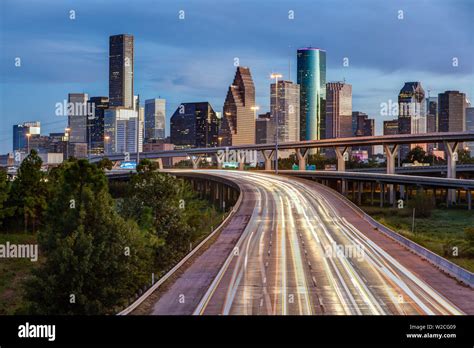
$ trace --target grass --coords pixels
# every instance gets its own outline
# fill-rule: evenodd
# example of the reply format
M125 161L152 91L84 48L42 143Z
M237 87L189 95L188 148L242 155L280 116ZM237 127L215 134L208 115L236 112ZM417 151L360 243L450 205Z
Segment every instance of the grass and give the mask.
M23 299L22 282L29 276L32 269L39 266L39 262L32 262L28 259L8 259L0 258L0 315L12 315L23 306ZM8 241L12 244L36 244L36 235L21 233L13 233L11 234L0 234L0 244L4 244Z
M389 208L383 208L371 206L361 206L363 210L381 223L411 240L417 243L439 255L468 270L474 273L474 257L473 255L474 245L468 241L465 230L470 227L474 227L474 212L463 209L433 209L430 217L426 218L416 218L414 233L412 233L412 211L408 208L403 209ZM459 251L457 256L453 255L453 247L457 247Z

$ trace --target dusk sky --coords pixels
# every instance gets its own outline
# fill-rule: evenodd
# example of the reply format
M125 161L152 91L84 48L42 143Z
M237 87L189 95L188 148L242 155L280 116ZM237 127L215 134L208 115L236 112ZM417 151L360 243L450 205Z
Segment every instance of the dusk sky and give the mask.
M67 94L84 92L92 96L108 96L108 42L110 34L131 33L135 38L135 92L143 100L160 96L167 100L167 135L169 131L169 118L181 102L209 101L216 111L221 111L228 87L235 73L234 58L238 57L241 65L250 67L255 84L258 104L262 113L269 110L269 74L273 71L282 73L285 79L296 80L296 49L305 46L321 47L327 51L327 81L345 80L353 86L353 111L364 111L376 119L376 134L382 134L382 120L394 118L380 115L380 103L396 102L398 93L405 81L421 81L423 88L434 96L446 90L461 90L472 100L474 95L474 0L416 0L399 1L309 0L288 1L176 0L73 0L0 0L1 77L0 82L0 153L12 151L12 125L26 121L41 120L43 134L64 130L68 118L55 116L55 104L67 99ZM178 19L180 9L185 11L185 20ZM15 67L15 57L21 58L21 67ZM294 11L294 20L287 19L289 10ZM349 67L342 66L344 57L349 58ZM70 9L75 11L76 19L70 20ZM459 66L453 67L453 58L458 58ZM400 9L404 18L398 19Z

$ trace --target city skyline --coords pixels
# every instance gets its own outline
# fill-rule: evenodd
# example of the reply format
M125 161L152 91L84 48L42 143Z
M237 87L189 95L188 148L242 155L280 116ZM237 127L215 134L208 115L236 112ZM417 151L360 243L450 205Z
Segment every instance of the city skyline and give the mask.
M108 94L108 64L107 53L110 35L129 33L135 36L135 94L140 94L142 100L160 97L167 99L167 125L173 110L182 102L206 100L217 110L222 110L226 90L235 70L235 57L241 65L251 69L256 89L256 102L262 112L269 111L269 75L273 70L281 73L284 79L296 82L296 49L307 46L323 47L327 52L327 81L345 80L353 86L353 109L363 111L376 120L376 134L382 134L382 122L393 118L380 115L380 103L396 102L399 87L406 81L421 81L426 90L430 90L432 96L447 90L458 90L471 97L473 93L472 80L473 71L471 39L465 33L468 20L462 9L473 5L465 2L449 10L459 12L452 29L459 32L456 48L446 49L436 57L429 55L434 46L421 39L409 41L405 46L407 53L396 49L402 40L393 37L400 23L402 34L411 29L440 38L444 35L442 31L425 22L430 11L407 2L382 8L376 19L364 9L353 9L354 13L364 14L369 22L384 22L387 27L380 30L388 35L391 46L382 56L373 52L382 49L386 43L368 29L363 29L370 44L360 43L367 49L362 60L358 48L346 41L338 40L340 29L333 28L318 35L297 35L303 28L310 29L311 22L304 10L306 3L292 5L276 4L271 8L244 3L237 10L234 25L247 24L254 30L259 25L240 15L243 9L253 9L252 16L265 11L270 16L280 16L284 22L277 44L270 49L268 28L258 37L250 37L246 29L243 38L235 38L223 48L221 34L211 32L206 28L196 32L194 43L187 36L190 30L195 31L196 19L207 15L204 11L196 12L196 4L185 2L165 8L158 14L165 19L164 35L151 37L149 25L137 26L137 14L149 16L144 10L128 13L133 24L117 26L107 21L99 27L75 29L67 26L80 26L93 20L96 15L89 13L86 5L67 3L50 13L39 12L46 18L60 18L37 33L28 32L28 39L36 39L36 45L25 48L17 46L13 38L20 39L26 32L11 33L13 23L6 19L5 24L8 39L4 40L8 53L2 54L2 71L5 78L2 84L2 101L1 110L6 127L2 127L0 134L0 153L11 151L11 125L29 121L41 121L43 133L61 131L67 123L67 117L58 118L54 113L54 105L67 99L67 93L87 93L92 96ZM40 20L34 4L24 1L17 5L9 1L2 5L14 12L28 3L24 17ZM60 57L71 64L55 64L52 56L61 46L62 52L69 52L68 58ZM40 46L36 37L46 33L51 37ZM334 6L324 6L321 11L326 14L335 12ZM69 19L69 11L75 7L76 20ZM439 17L444 4L432 8ZM210 50L216 53L204 59L203 51ZM404 10L404 19L397 19L398 9ZM180 8L185 10L185 19L178 19ZM25 97L26 93L28 103L11 103ZM89 42L73 40L83 37L86 32ZM20 67L15 66L15 57L22 58ZM458 67L452 66L452 57L458 58ZM114 13L126 12L118 7L110 10ZM199 4L203 10L210 5L204 1ZM289 19L289 10L294 11L294 19ZM223 24L222 29L226 33L230 28ZM416 13L416 23L409 18ZM59 35L53 28L62 28ZM41 63L41 70L32 68ZM409 49L414 42L417 50ZM68 74L58 74L65 68ZM348 20L346 12L341 20ZM174 27L174 41L170 31ZM65 37L74 39L64 43ZM354 34L347 31L346 38ZM49 59L48 64L44 64L44 59ZM391 56L386 52L397 52ZM42 84L48 87L38 89ZM217 50L212 45L215 41ZM178 26L187 23L183 28Z

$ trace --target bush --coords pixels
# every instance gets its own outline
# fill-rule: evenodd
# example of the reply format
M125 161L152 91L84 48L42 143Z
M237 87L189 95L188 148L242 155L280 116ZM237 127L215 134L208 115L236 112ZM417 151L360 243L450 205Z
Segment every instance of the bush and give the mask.
M410 200L408 204L408 208L415 209L415 217L420 218L427 218L431 216L432 211L435 206L433 197L427 194L423 189L419 189L416 194L415 197Z

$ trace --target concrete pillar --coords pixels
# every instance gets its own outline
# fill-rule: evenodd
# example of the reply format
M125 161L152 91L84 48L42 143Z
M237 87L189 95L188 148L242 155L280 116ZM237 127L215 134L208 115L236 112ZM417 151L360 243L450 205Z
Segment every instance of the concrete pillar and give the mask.
M348 186L348 184L347 179L341 179L341 194L345 196L347 196Z
M162 158L159 158L157 159L158 167L159 170L163 170L163 162Z
M395 156L398 150L398 144L393 145L393 148L390 148L390 144L385 144L383 145L386 156L386 163L387 161L386 169L386 173L389 174L395 174ZM395 194L394 187L393 183L388 185L389 195L389 203L393 205L394 203L395 205Z
M382 183L380 183L380 207L383 207L384 205L385 188L385 185Z
M308 153L309 153L308 148L301 148L299 149L295 149L299 165L299 170L306 170L306 160Z
M401 199L405 199L405 185L400 185L399 187L400 193L400 197Z
M445 149L447 164L447 178L456 178L456 163L458 159L457 156L458 142L451 143L444 141L444 145ZM456 194L454 189L449 189L447 193L447 205L449 206L456 202Z
M338 146L334 146L333 148L336 154L337 160L337 171L345 171L345 163L347 159L348 161L348 155L347 151L348 147L346 146L341 148ZM342 148L342 152L341 150Z
M264 158L265 168L265 170L270 171L272 170L272 157L275 151L276 150L262 150L261 152Z
M358 203L360 207L362 204L362 195L363 187L363 183L361 180L358 184Z
M371 205L375 204L374 203L374 193L375 187L373 186L375 186L373 182L371 182Z
M239 165L239 170L244 170L245 166L245 152L243 151L237 151L237 158Z
M195 155L197 156L191 156L192 163L193 165L193 169L197 169L199 168L199 164L201 159L201 156L199 155Z
M472 197L471 190L467 190L466 192L468 205L468 210L472 210Z

